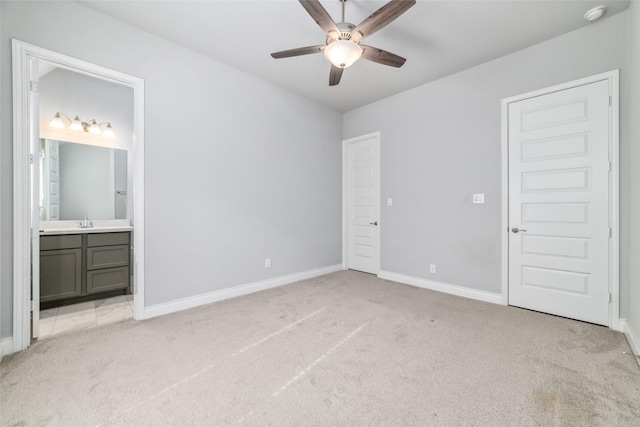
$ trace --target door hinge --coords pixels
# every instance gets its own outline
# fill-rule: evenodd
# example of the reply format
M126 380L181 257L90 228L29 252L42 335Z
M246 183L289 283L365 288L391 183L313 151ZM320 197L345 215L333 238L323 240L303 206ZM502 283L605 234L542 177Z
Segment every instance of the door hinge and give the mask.
M612 104L612 98L613 97L609 96L608 105L611 106Z
M608 163L608 171L611 172L612 170L612 163L610 160Z
M36 81L30 81L30 91L35 93L39 93L39 83Z
M612 236L612 229L613 228L609 227L609 238L613 237Z
M29 157L29 163L32 164L34 163L34 158L33 154L30 154Z
M611 303L612 301L612 294L610 293L608 294L609 298L608 302Z

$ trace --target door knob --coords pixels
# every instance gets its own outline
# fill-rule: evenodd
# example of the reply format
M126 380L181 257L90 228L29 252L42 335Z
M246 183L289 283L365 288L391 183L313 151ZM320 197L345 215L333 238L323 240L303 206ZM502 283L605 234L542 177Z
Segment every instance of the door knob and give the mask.
M372 225L377 226L378 224L376 220L375 222L371 222L370 225Z
M514 227L510 230L514 233L522 232L526 232L527 230L516 228L518 227Z

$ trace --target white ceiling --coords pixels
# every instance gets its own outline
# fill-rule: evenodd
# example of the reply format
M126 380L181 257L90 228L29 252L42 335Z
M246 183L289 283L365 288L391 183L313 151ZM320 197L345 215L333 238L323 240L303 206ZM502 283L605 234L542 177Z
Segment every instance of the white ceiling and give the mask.
M322 54L318 54L274 60L269 53L292 48L324 44L324 33L296 0L104 1L80 1L86 6L163 38L341 111L347 111L513 52L587 25L599 25L583 20L584 13L592 7L605 4L608 9L602 20L627 9L629 0L525 0L493 1L421 0L391 24L365 40L365 44L389 51L407 58L405 65L399 69L361 60L346 69L338 86L328 87L329 64ZM357 24L387 2L371 0L346 0L346 21ZM322 4L336 22L340 21L340 0L321 0Z

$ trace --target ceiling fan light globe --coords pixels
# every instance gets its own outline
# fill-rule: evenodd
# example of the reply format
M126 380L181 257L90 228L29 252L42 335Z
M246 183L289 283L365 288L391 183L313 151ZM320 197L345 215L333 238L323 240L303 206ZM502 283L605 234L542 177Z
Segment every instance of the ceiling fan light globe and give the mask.
M329 44L324 50L324 57L335 66L339 68L347 68L357 61L362 56L362 48L357 44L348 40L338 40Z

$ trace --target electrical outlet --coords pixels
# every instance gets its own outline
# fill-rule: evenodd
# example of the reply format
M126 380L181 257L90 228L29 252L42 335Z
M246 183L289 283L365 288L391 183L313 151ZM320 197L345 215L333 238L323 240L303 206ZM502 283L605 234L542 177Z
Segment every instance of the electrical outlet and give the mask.
M484 202L484 193L480 193L476 194L473 194L473 196L472 200L474 204L483 204Z
M271 266L271 260L272 259L269 258L265 259L264 266L266 268L270 268Z
M434 264L430 264L430 270L429 268L430 273L435 274L436 272L436 265Z

